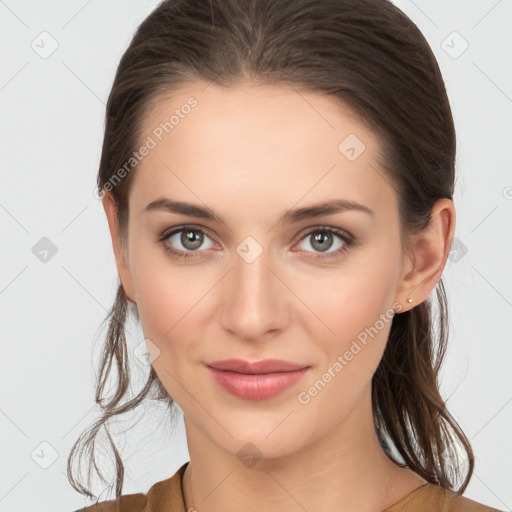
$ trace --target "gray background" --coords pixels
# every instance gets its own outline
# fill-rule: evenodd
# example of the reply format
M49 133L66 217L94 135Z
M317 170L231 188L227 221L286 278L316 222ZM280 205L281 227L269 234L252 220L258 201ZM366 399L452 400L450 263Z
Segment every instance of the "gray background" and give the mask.
M0 427L0 511L71 511L84 505L84 499L70 487L65 474L67 455L78 434L98 416L93 387L95 367L104 333L99 326L112 302L118 280L106 221L100 202L93 195L102 139L104 108L117 64L137 25L156 5L156 1L96 0L0 1L0 146L1 150L0 223L0 310L2 331ZM395 0L425 34L437 57L448 89L458 136L456 207L458 236L444 274L450 303L451 339L441 377L441 389L449 408L470 439L476 455L475 475L464 495L503 510L511 510L512 410L511 344L512 292L512 170L512 78L510 58L512 47L512 4L511 0L454 1ZM189 458L180 418L175 435L158 408L145 408L132 417L141 420L133 430L117 438L127 463L124 493L145 492L154 483L170 476ZM129 339L131 350L142 341L140 329L132 324ZM143 380L148 369L141 362L136 370Z

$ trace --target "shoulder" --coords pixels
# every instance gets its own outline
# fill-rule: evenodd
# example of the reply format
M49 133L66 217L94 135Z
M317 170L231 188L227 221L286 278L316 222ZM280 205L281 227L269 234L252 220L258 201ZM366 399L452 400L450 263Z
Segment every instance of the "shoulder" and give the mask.
M114 499L98 503L73 511L74 512L185 512L185 508L182 490L182 477L188 463L187 461L172 477L153 484L146 494L141 493L122 495Z
M473 500L463 496L459 495L453 491L446 489L442 489L443 497L446 503L446 512L504 512Z
M145 494L141 493L125 495L120 496L116 499L105 501L82 508L73 512L142 512L145 508L147 499Z
M415 490L398 503L384 512L423 512L427 510L434 512L504 512L497 509L493 508L460 495L453 491L434 484L426 484Z

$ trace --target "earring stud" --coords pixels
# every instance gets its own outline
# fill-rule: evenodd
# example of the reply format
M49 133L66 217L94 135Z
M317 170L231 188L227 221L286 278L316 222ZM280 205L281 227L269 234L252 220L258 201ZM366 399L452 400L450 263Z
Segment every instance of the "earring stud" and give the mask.
M412 298L407 298L407 303L409 303L409 304L413 302Z

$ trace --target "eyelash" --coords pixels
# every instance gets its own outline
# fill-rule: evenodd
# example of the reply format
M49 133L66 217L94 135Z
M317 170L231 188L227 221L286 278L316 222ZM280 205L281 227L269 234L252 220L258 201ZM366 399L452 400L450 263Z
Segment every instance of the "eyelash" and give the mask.
M316 233L333 234L343 241L344 245L340 248L332 252L324 254L319 253L315 256L308 256L309 259L316 260L320 260L331 259L344 253L357 244L356 238L345 231L335 228L324 226L318 226L311 229L300 238L299 242ZM200 257L197 253L203 252L200 250L188 252L174 249L166 243L170 237L178 233L189 231L203 234L210 238L206 231L199 227L188 225L167 230L158 238L157 242L162 243L165 251L172 257L178 259L186 259L191 260Z

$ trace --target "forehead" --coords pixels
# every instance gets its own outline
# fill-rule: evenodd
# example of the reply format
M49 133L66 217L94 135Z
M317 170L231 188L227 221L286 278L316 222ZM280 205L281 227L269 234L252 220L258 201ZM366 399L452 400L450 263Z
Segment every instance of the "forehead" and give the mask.
M141 210L152 200L165 194L185 200L200 200L212 207L222 207L226 200L245 208L252 204L288 208L300 201L306 203L341 197L362 203L395 202L394 192L384 177L376 159L380 144L376 136L352 109L328 96L301 90L293 86L283 85L277 86L246 84L224 87L212 83L194 82L157 99L148 109L143 121L139 142L153 147L137 165L130 195L136 209Z

